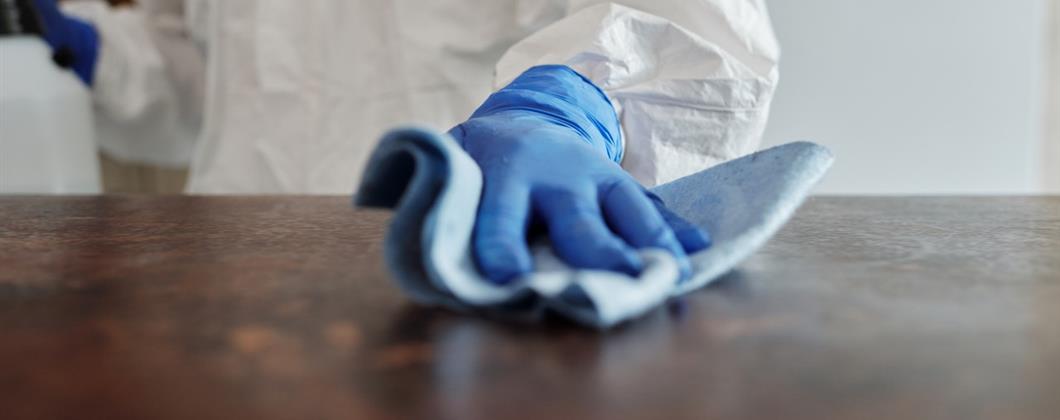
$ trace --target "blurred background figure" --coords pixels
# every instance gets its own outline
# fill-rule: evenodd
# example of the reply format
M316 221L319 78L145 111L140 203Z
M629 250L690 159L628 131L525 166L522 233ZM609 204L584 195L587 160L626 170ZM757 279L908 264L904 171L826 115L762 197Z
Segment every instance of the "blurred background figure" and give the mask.
M105 187L110 192L178 193L183 192L192 155L202 126L205 91L205 44L196 36L204 31L203 22L192 14L185 14L185 0L80 0L63 2L64 10L70 15L92 23L100 35L101 47L92 84L97 113L96 124L102 159L102 174Z
M108 192L151 193L183 193L193 151L201 129L205 94L205 45L197 35L205 31L202 20L195 21L196 15L185 13L185 0L79 0L62 2L63 13L71 18L89 22L99 35L99 51L92 80L84 80L91 85L95 105L97 139L101 152L101 166L104 185ZM54 2L50 0L35 0L44 16Z

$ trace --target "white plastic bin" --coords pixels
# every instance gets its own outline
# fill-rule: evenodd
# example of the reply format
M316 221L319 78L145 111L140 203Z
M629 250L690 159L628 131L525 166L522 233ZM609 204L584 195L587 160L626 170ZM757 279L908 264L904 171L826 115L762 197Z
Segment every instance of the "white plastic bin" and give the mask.
M52 62L49 48L39 37L29 36L0 36L0 194L96 194L101 192L100 168L95 139L91 99L87 89L72 72L61 69Z

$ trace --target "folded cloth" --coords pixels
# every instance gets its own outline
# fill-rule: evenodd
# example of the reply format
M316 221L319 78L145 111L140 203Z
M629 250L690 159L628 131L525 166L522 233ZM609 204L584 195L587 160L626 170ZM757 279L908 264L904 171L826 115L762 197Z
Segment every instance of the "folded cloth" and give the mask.
M534 273L505 286L494 285L479 274L471 252L471 240L483 179L477 165L450 136L426 128L399 128L386 134L369 160L354 202L358 206L396 209L385 242L385 256L400 288L412 299L422 304L442 306L461 311L491 314L510 319L537 320L550 311L586 326L606 328L640 316L664 303L668 299L700 288L731 270L762 246L792 215L833 162L832 154L822 146L806 142L789 143L727 162L652 189L672 211L711 233L713 247L689 256L694 274L682 280L673 257L660 250L642 250L646 268L636 277L609 271L573 269L554 255L546 238L533 243Z

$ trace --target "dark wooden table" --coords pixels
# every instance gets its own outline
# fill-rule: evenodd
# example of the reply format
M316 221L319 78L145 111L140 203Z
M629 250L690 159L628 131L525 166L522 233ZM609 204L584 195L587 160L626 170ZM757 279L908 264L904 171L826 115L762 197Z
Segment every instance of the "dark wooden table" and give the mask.
M541 327L509 325L411 305L392 285L379 254L388 214L351 210L347 198L269 198L106 197L100 198L0 198L0 418L235 418L666 419L921 419L1060 419L1060 198L814 198L764 250L719 282L641 320L604 334L553 322Z

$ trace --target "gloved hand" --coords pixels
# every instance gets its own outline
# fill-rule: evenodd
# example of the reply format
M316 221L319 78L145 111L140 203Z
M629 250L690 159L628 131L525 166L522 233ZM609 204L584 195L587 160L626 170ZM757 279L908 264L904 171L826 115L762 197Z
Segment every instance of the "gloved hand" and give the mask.
M64 67L72 69L75 73L86 85L91 86L94 77L95 65L98 58L99 46L99 35L95 28L90 24L79 19L67 16L60 11L55 0L35 0L35 5L44 27L44 39L52 48L56 63Z
M484 190L473 237L473 248L476 260L484 275L495 283L505 284L532 270L532 261L527 242L527 231L532 219L545 225L556 254L574 267L618 271L636 275L644 264L635 249L651 248L667 249L676 257L685 275L690 271L686 254L710 247L709 235L665 209L661 200L649 193L618 165L622 156L619 122L613 107L603 92L589 81L568 67L551 65L531 68L505 88L491 95L469 120L452 129L450 133L479 165L484 176Z

